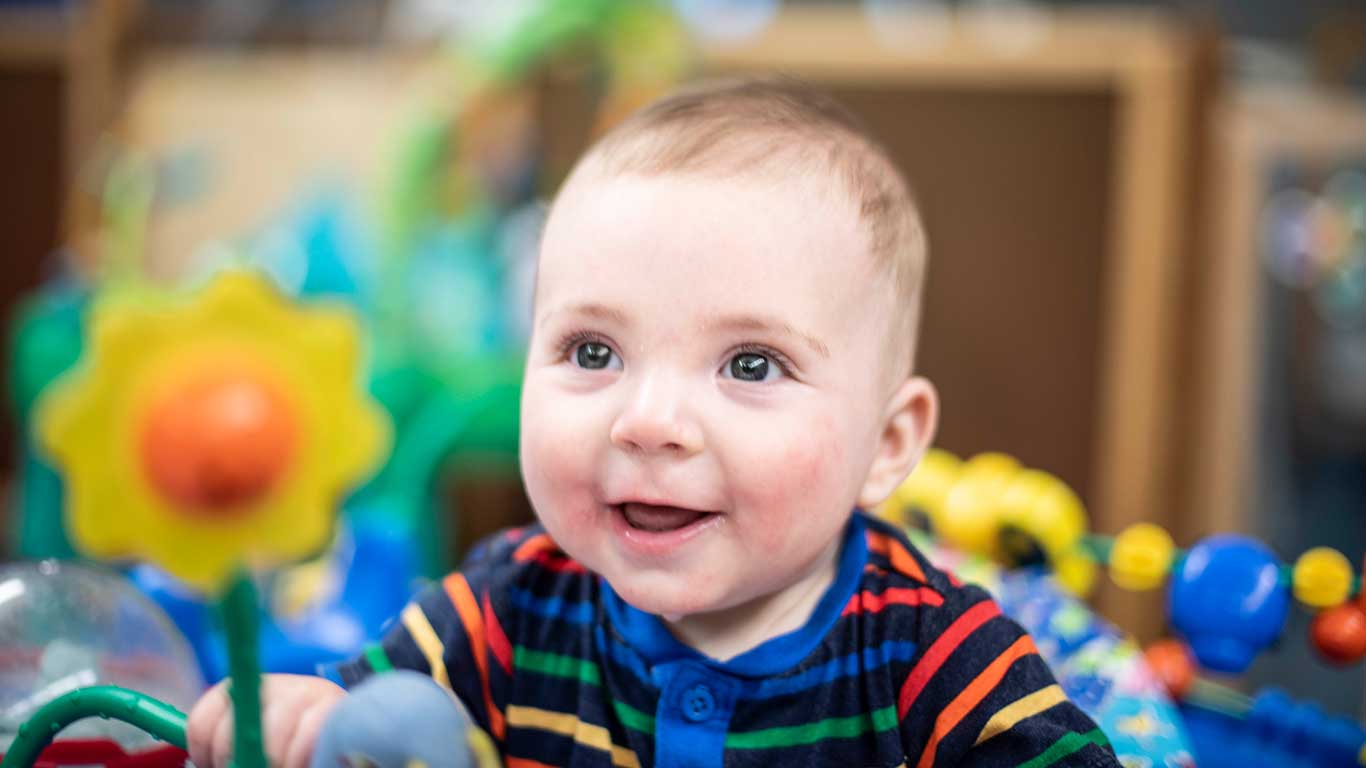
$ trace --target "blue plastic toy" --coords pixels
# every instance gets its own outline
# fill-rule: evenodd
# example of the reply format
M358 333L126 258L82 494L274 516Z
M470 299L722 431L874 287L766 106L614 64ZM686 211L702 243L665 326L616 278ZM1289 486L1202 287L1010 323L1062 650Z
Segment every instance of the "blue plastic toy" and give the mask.
M1259 768L1263 766L1281 768L1359 768L1366 756L1366 730L1348 719L1328 716L1312 704L1294 701L1278 690L1268 689L1257 696L1245 714L1237 715L1205 707L1186 705L1181 707L1187 733L1200 759L1201 768Z
M1244 672L1257 654L1275 641L1284 625L1290 601L1289 588L1281 582L1280 560L1260 542L1241 536L1216 536L1202 541L1190 550L1171 578L1169 600L1171 623L1186 640L1200 663L1208 669L1233 674Z
M352 526L329 555L328 565L336 569L341 581L330 595L290 617L263 603L261 611L260 663L264 672L314 674L323 666L359 655L365 643L379 637L385 624L398 614L417 588L417 549L409 537L370 526ZM213 683L228 673L225 644L208 603L163 572L149 565L138 565L129 574L132 581L170 616L190 643L206 680Z

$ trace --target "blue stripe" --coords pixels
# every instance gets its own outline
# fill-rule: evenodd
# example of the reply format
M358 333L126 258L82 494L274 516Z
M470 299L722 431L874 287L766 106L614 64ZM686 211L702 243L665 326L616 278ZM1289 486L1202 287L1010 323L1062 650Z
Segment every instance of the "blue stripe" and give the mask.
M789 694L830 683L842 677L852 677L888 664L892 661L908 661L915 657L917 647L915 643L907 641L888 641L879 646L863 649L861 653L855 653L835 659L790 677L763 680L755 689L740 694L746 698L760 699Z
M605 651L612 661L619 665L624 667L640 681L653 688L654 684L649 673L640 657L632 650L613 639L609 640L600 624L594 628L595 634L595 641L599 649Z
M542 617L561 620L577 624L587 624L592 622L594 611L593 603L585 601L567 601L560 597L542 598L516 586L508 589L511 602L516 608Z

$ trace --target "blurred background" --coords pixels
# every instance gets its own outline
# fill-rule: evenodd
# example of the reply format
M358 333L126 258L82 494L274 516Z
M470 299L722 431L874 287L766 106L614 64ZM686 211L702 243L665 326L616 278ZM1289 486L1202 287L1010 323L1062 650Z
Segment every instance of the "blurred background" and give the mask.
M0 441L0 473L10 492L7 546L11 558L68 551L48 513L60 481L31 448L30 410L44 387L80 354L79 314L65 311L120 268L159 285L193 282L225 262L256 264L293 296L342 296L363 309L375 336L372 390L388 408L401 436L383 478L417 485L434 500L425 557L431 571L450 564L480 535L531 519L515 473L516 391L531 256L544 203L591 137L672 84L700 74L742 71L792 72L829 89L859 114L905 168L924 210L933 252L920 364L944 398L939 445L960 455L999 450L1064 479L1088 505L1092 530L1113 534L1137 520L1164 525L1184 547L1215 531L1258 536L1287 563L1312 546L1333 545L1360 567L1366 548L1366 3L1226 0L1143 3L898 0L843 2L680 0L670 3L437 0L68 0L0 0L0 306L11 324L5 440ZM1294 610L1283 641L1254 665L1244 685L1276 683L1338 715L1366 718L1362 666L1325 666L1304 638L1311 615ZM1162 596L1103 589L1092 599L1103 614L1146 640L1164 631Z

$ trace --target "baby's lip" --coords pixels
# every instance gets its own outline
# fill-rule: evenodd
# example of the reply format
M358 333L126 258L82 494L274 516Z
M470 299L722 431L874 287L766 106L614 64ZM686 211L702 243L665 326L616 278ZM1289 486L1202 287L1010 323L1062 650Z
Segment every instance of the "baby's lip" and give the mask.
M626 505L638 505L647 507L668 508L704 514L718 514L719 510L709 508L702 506L684 503L665 497L643 496L622 496L608 502L608 506L615 507L622 507Z

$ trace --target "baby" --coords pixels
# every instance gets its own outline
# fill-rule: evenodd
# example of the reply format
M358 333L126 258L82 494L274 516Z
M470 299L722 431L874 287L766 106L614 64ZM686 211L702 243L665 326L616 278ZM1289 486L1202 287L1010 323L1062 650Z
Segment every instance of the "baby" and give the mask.
M926 255L925 238L909 190L885 152L835 103L790 80L747 78L684 90L643 110L597 143L575 168L552 207L543 237L522 404L521 469L541 526L509 532L481 544L464 565L409 605L381 645L338 670L345 685L390 667L415 668L449 687L499 746L510 768L554 766L1117 766L1104 735L1062 693L1028 637L981 591L934 569L896 530L865 515L900 483L928 447L937 419L936 393L912 367ZM323 720L345 691L323 678L269 676L263 688L266 751L273 765L306 766ZM231 720L222 686L208 693L189 716L190 755L201 768L226 766L231 752Z

